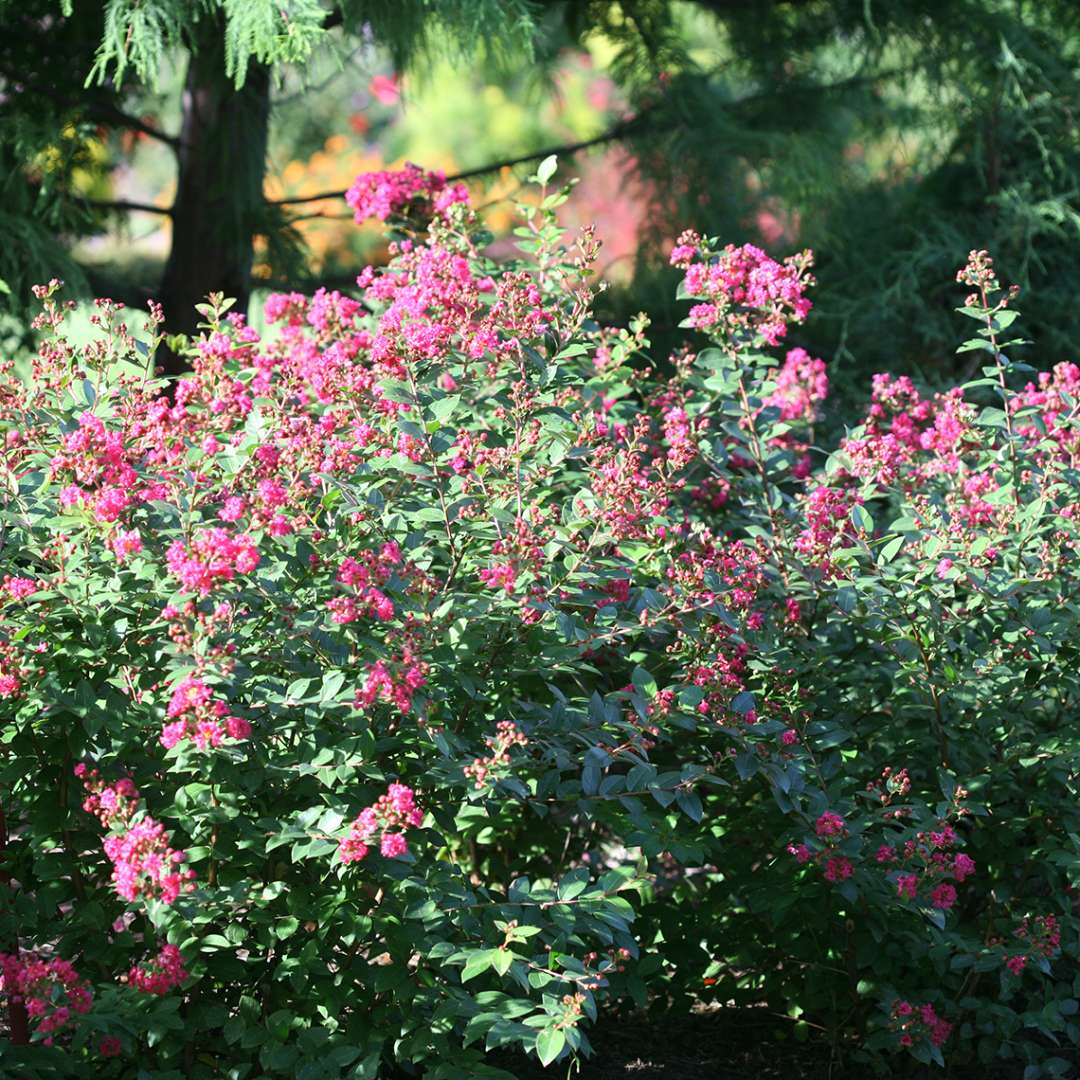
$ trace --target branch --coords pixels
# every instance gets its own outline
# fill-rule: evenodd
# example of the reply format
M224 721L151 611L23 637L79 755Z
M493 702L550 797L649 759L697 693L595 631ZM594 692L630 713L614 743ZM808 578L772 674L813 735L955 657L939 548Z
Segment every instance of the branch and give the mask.
M318 219L331 220L352 220L354 215L350 212L338 213L332 213L317 211L294 215L288 218L288 224L291 225L299 222Z
M482 176L507 168L542 160L552 155L560 156L569 155L620 139L640 127L645 114L641 113L632 119L623 121L598 136L577 142L554 146L456 173L445 177L448 183ZM338 190L303 196L290 197L272 202L272 206L294 205L344 197L346 190Z
M142 212L172 217L173 213L172 207L162 207L151 204L124 200L101 200L75 196L78 201L90 208L106 210L114 210L120 212Z
M112 119L116 125L140 132L169 146L174 150L178 149L180 142L179 138L162 131L137 117L133 116L114 106L103 104L92 103L89 107L89 113L98 115L103 119Z
M111 121L115 125L138 131L166 144L175 150L179 147L179 139L147 123L138 117L132 116L113 104L102 101L80 101L68 98L49 87L36 84L24 83L24 91L49 99L61 108L84 109L88 115L94 116L103 121Z

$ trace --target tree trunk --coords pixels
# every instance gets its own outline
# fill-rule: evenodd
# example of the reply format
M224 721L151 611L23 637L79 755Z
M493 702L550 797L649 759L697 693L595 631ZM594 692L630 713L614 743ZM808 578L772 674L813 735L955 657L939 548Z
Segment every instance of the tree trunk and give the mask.
M183 115L178 154L178 181L172 221L172 242L159 293L165 316L165 333L194 334L200 318L193 306L217 290L237 300L236 310L246 311L250 295L253 238L264 218L263 189L270 105L270 74L268 66L250 63L243 86L239 90L225 73L224 29L218 20L200 20L195 29L182 103ZM169 375L185 370L183 359L169 350L161 350L157 360Z

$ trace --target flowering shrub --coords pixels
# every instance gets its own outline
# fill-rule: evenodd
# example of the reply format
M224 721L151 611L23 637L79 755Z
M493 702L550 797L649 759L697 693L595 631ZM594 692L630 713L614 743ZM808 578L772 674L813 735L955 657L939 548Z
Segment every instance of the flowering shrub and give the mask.
M358 300L332 292L271 297L265 340L212 296L188 375L164 394L113 304L99 302L100 341L80 351L67 343L55 285L42 289L41 348L28 384L3 376L4 599L0 614L2 978L15 1066L27 1075L152 1075L377 1077L397 1064L437 1078L503 1076L486 1051L516 1046L546 1062L589 1053L587 1026L601 1007L701 998L764 1005L803 1035L818 1031L853 1061L894 1075L905 1062L1023 1062L1028 1077L1063 1075L1077 1028L1078 696L1077 514L1080 369L1066 362L1038 375L1005 358L1013 312L982 252L960 273L985 368L969 385L926 397L908 379L876 378L867 415L827 458L814 448L828 387L826 366L797 347L771 352L810 312L810 253L781 261L684 233L674 250L690 330L710 340L650 368L646 319L615 331L589 321L590 236L569 247L550 215L567 193L547 190L523 211L520 262L492 263L475 213L428 176L359 178L354 203L398 229L389 266L360 274Z
M74 1015L88 1013L92 1005L93 994L71 964L62 959L45 960L35 954L0 954L0 977L6 995L28 1017L43 1045L51 1047L57 1034L74 1020Z
M445 214L454 203L467 203L469 197L465 185L458 183L447 186L444 172L438 171L425 171L410 162L403 169L363 174L357 178L346 194L346 202L353 210L358 223L374 217L384 222L393 217L402 217L409 209L421 216L435 212Z

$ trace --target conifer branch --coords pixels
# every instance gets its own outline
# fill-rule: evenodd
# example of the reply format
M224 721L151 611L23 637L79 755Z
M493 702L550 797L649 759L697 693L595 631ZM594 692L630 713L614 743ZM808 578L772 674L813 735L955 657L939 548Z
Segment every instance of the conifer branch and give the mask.
M176 150L179 145L178 137L167 133L139 118L128 113L111 103L103 101L77 101L58 93L49 87L31 83L24 83L24 92L49 99L61 108L83 109L88 116L94 117L107 124L139 132L165 144Z

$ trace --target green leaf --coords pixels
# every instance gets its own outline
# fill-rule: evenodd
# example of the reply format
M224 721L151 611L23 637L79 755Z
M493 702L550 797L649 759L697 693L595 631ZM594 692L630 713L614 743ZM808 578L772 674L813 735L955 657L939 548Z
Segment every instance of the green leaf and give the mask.
M327 703L335 699L345 682L346 676L343 671L332 671L326 673L323 677L321 690L319 699L321 703Z
M997 428L1005 428L1006 415L1004 411L998 408L992 407L985 407L980 414L975 422L981 426L987 426Z
M299 920L294 917L290 916L280 920L275 926L274 931L275 935L279 940L283 940L293 935L299 927Z
M472 952L462 970L461 981L466 982L487 970L492 966L494 959L493 954L500 950L478 950Z
M744 716L755 710L755 702L754 695L747 691L742 691L734 697L731 703L731 708L736 712Z
M585 355L589 352L588 347L580 343L571 343L562 348L554 357L556 360L569 358L581 355Z
M873 519L867 510L862 505L856 505L851 509L850 517L853 524L862 531L868 533L872 532L873 528Z
M550 1027L545 1029L537 1036L536 1051L542 1065L547 1066L557 1058L563 1050L566 1042L564 1032L558 1028Z
M651 699L656 696L658 689L657 683L652 675L645 669L640 666L636 666L632 673L632 682L636 689L645 697Z
M574 878L568 875L562 881L558 888L558 895L561 900L572 900L583 892L587 886L587 882L579 878Z
M452 395L431 403L429 407L430 410L437 420L444 422L451 416L460 402L460 395Z
M347 1044L335 1047L320 1055L331 1065L338 1068L348 1065L358 1057L362 1051L359 1047Z
M679 791L676 796L676 805L695 822L701 822L704 813L702 802L698 795L692 791Z
M303 700L312 681L310 678L298 678L289 684L285 694L285 699L291 701L299 703Z
M884 565L892 561L908 539L904 536L897 536L887 542L881 550L878 559L878 565Z
M539 183L546 184L554 174L557 168L557 155L553 154L544 159L537 168L536 177Z

